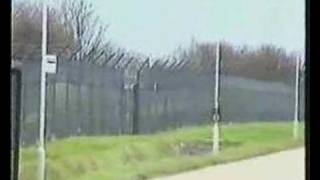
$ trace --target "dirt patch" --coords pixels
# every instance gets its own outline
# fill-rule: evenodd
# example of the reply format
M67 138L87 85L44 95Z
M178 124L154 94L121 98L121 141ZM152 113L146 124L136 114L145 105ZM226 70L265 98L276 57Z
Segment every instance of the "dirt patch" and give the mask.
M179 154L191 156L196 156L207 155L211 153L211 147L213 147L209 144L185 144L181 143L179 146Z
M203 156L208 155L212 153L212 144L207 142L205 144L204 142L198 143L185 143L181 142L178 146L178 148L179 154L191 156ZM226 148L239 146L243 143L236 141L225 140L221 142L220 143L221 149L225 149Z

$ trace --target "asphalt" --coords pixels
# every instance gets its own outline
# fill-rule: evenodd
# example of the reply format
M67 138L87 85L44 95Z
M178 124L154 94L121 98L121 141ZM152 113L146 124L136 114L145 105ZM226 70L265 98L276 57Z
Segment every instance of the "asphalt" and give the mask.
M171 176L158 178L153 180L305 180L305 148L299 148L297 149L289 150L280 152L273 154L258 157L254 158L231 163L209 167L202 169L183 173Z

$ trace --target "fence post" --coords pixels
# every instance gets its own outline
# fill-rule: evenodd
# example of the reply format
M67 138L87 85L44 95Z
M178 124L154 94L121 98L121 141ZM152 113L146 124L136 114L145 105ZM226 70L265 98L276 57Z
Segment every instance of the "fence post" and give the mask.
M13 102L15 105L15 116L14 120L15 122L13 127L14 133L13 131L14 137L14 145L13 150L14 150L12 159L13 161L13 166L12 170L13 170L12 180L18 180L19 178L20 150L20 145L21 125L21 104L22 84L21 77L22 75L21 70L14 68L13 68L11 74L15 76L15 83L14 81L15 86L14 90L16 90L16 97L14 98L15 102Z
M139 86L140 76L140 72L139 69L136 73L135 84L134 82L133 89L133 107L132 128L132 133L134 134L138 134L139 132L139 100Z
M70 136L73 126L72 128L72 122L70 121L70 117L69 115L70 111L69 104L70 106L69 100L70 102L69 97L70 93L69 92L69 78L70 74L69 69L67 63L64 64L67 65L65 69L66 76L65 83L66 87L65 92L66 90L65 97L65 123L67 126L66 132L65 136Z
M219 142L220 144L220 131L219 127L220 115L220 106L219 102L220 96L219 92L220 88L220 45L218 41L216 51L215 75L215 89L214 104L213 121L212 134L213 132L213 140L212 138L213 143L212 150L213 154L218 154L220 149Z
M83 132L84 128L84 123L82 105L82 100L81 102L82 94L81 96L82 92L81 89L82 85L81 81L83 77L82 72L83 74L83 70L82 65L78 60L77 68L78 72L77 86L77 98L76 96L77 102L77 108L76 113L78 118L77 118L79 125L78 123L77 134L79 135Z
M131 101L132 103L130 96L131 98L131 88L132 88L131 84L126 84L125 95L126 109L125 107L126 113L125 112L126 116L126 121L125 125L126 129L125 131L129 131L128 133L132 134L132 130L131 126L132 128L131 122L132 124L132 112L131 114L132 107L130 103Z
M94 80L92 72L92 67L90 67L89 70L90 71L89 74L91 81L89 83L89 108L88 106L89 110L89 119L88 126L90 135L93 135L94 131L93 132L94 126L93 122L94 124L93 111L93 103L94 105L93 100L94 100L93 96Z
M125 94L126 96L125 87L125 83L124 76L125 78L124 72L125 71L121 69L120 72L120 77L121 81L120 88L120 93L119 106L119 110L120 126L120 133L123 134L125 133L125 124L124 122L126 110L125 109L126 101Z
M53 76L52 79L52 101L51 122L50 124L54 126L50 128L53 133L55 137L55 134L58 132L55 132L56 128L55 122L56 123L55 119L56 107L56 76ZM54 137L50 137L53 138L54 138Z
M101 134L105 134L105 122L106 118L104 116L104 109L103 109L105 105L105 97L104 93L106 93L105 88L105 79L103 78L105 74L105 68L103 67L101 67L99 77L100 82L99 95L98 101L99 103L99 120L100 118L99 127L99 133Z
M133 134L138 134L140 130L139 128L140 112L140 76L143 69L145 65L149 64L149 58L147 58L140 66L134 68L134 72L135 78L134 76L133 94L133 109L132 130Z
M295 109L294 120L293 135L294 139L296 139L298 138L299 124L299 115L300 97L300 64L300 57L297 57L296 62L296 74L295 91Z

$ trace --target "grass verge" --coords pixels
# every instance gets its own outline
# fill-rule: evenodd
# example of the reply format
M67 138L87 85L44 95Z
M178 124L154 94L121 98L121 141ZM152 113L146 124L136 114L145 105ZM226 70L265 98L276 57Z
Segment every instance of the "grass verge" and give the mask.
M292 139L292 123L246 123L240 124L226 125L222 126L222 139L221 144L222 149L220 154L214 157L210 154L211 140L211 130L210 126L195 127L186 127L181 129L150 135L128 136L81 137L77 137L60 140L49 143L47 147L48 151L47 158L47 171L49 180L134 180L147 179L158 176L171 174L212 165L229 162L297 147L303 146L304 142L303 133L305 127L300 128L300 137L297 141ZM36 173L37 171L36 147L31 147L23 149L21 167L21 178L24 180L33 180L37 179Z

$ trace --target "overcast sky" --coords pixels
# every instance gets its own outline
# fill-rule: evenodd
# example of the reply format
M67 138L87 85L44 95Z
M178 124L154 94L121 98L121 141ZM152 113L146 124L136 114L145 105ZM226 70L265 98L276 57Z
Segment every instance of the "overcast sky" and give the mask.
M304 46L305 32L304 17L305 11L304 0L90 0L93 4L96 12L100 17L103 22L110 25L108 32L108 38L118 45L134 51L140 52L147 55L160 56L170 53L180 45L185 45L191 42L192 37L199 41L215 41L222 39L237 44L259 45L263 43L271 43L284 48L290 51L304 51Z

